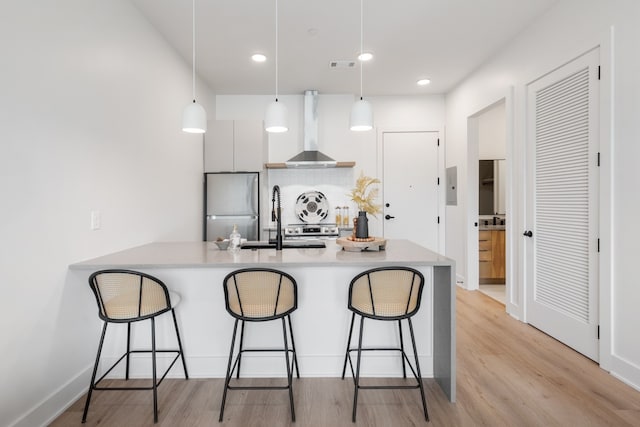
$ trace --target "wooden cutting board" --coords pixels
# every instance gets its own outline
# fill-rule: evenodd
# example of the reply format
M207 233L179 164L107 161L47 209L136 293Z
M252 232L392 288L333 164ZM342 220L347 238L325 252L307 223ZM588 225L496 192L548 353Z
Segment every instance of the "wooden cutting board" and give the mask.
M342 246L343 250L350 252L373 251L377 251L384 250L386 243L386 239L378 237L374 237L372 241L363 242L350 240L348 237L341 237L336 240L336 243L341 246Z

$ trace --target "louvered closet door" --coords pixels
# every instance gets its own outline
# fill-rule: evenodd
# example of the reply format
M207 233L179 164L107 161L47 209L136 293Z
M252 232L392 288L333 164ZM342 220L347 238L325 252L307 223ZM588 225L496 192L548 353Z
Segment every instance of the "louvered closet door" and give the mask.
M594 50L532 83L528 88L528 122L529 140L528 163L530 167L530 205L527 222L531 226L532 236L526 237L528 258L527 321L533 325L592 359L598 361L598 282L597 226L598 198L598 51Z

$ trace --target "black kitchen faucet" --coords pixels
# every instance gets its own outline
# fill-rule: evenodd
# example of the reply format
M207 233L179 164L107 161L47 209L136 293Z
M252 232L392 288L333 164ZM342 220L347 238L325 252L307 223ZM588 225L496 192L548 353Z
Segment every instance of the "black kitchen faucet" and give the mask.
M282 250L283 244L282 232L281 217L281 198L280 189L278 185L274 185L272 192L272 221L277 221L276 228L276 250ZM276 193L277 195L277 206L276 204ZM276 212L276 207L278 208Z

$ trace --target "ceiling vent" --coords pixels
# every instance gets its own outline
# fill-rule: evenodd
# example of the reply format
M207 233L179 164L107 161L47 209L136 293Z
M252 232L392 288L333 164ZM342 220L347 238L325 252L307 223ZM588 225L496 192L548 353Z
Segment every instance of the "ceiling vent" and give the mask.
M351 60L340 60L336 61L330 61L329 66L330 69L351 69L355 68L356 62Z

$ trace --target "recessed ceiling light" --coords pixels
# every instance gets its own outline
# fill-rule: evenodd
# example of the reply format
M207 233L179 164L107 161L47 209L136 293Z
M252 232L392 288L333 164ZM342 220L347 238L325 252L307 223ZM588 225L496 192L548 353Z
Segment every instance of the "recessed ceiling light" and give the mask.
M267 58L266 57L265 55L257 53L257 54L252 55L252 57L251 57L254 62L265 62Z
M369 52L363 52L362 54L358 55L358 59L361 61L368 61L372 59L373 58L373 54Z
M425 86L429 84L430 84L431 81L428 79L421 79L417 81L417 84L420 86Z

